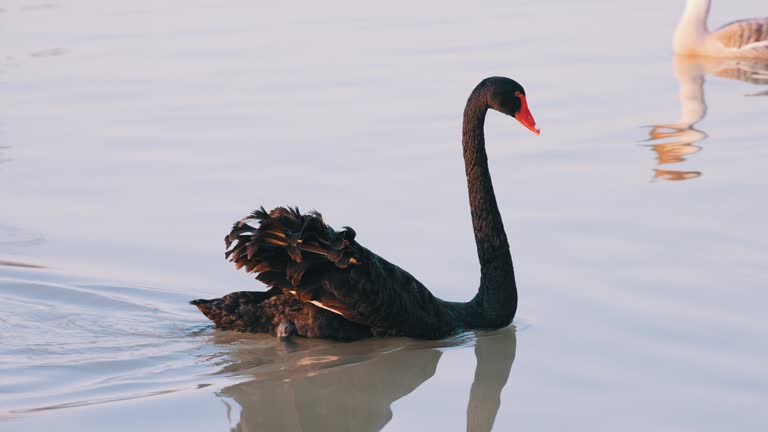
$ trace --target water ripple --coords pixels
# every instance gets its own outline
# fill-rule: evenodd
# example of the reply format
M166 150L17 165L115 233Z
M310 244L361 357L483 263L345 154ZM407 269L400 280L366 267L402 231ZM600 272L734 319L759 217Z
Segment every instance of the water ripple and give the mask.
M3 336L0 357L0 418L29 414L48 410L118 401L199 388L210 384L210 378L200 378L221 365L226 346L208 344L209 335L201 330L201 318L196 311L186 307L187 294L144 288L99 284L80 284L64 282L48 282L20 277L0 278L0 331Z

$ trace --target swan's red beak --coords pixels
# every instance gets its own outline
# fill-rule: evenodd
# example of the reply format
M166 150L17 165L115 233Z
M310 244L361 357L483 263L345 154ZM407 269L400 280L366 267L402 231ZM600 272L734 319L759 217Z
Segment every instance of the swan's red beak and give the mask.
M518 96L521 102L521 107L518 113L515 117L519 122L535 134L540 136L540 129L536 128L536 124L534 119L528 107L527 101L525 95L520 93Z

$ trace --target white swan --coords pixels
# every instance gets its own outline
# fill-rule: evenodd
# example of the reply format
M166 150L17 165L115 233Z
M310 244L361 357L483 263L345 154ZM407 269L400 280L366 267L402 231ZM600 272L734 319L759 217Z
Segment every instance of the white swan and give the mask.
M674 49L677 54L719 57L768 58L768 17L747 19L735 21L725 25L714 32L708 31L707 20L710 8L711 0L687 0L684 13L676 29L674 40Z

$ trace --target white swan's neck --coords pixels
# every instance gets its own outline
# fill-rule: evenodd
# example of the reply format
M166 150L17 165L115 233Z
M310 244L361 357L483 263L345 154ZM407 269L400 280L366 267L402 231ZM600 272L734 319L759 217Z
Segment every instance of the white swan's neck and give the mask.
M695 54L697 50L704 42L709 33L707 22L711 0L687 0L684 12L675 32L674 45L675 52L679 54Z
M680 90L679 94L681 106L681 118L679 123L684 129L688 129L692 128L705 117L706 113L707 107L704 97L705 68L703 64L689 57L676 56L674 63L675 74L679 82Z

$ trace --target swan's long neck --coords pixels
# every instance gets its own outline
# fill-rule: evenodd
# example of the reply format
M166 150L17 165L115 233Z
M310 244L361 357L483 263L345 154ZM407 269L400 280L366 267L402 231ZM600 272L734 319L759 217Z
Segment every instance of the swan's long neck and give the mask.
M470 96L464 112L463 133L463 148L472 220L479 259L481 267L481 279L479 291L475 297L468 305L467 324L473 327L497 327L509 324L514 316L517 306L517 292L509 246L496 200L489 170L484 138L484 124L488 107L483 87L478 86Z
M675 52L679 54L695 54L697 47L701 45L709 34L707 20L710 8L710 0L687 0L683 15L675 31L674 44Z

